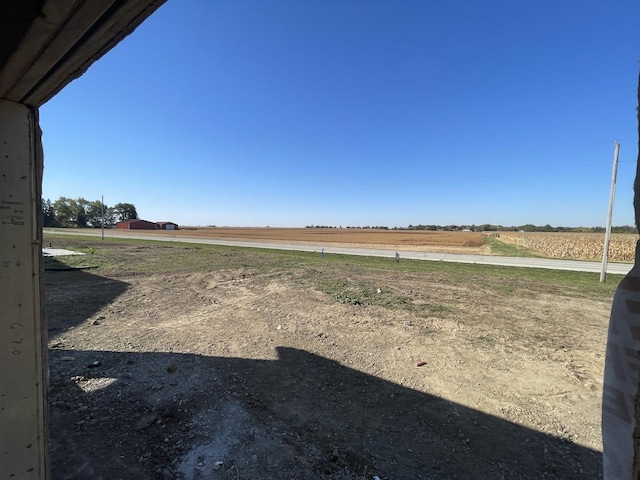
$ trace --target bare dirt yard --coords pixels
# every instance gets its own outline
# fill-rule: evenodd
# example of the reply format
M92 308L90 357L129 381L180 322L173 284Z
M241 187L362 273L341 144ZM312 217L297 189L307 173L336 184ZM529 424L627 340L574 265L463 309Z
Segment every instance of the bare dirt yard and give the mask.
M87 256L47 259L46 285L50 356L50 389L52 464L54 479L335 479L580 479L601 477L600 405L606 332L613 291L619 279L614 276L600 285L596 274L404 261L306 253L107 239L47 237L54 247L82 250Z

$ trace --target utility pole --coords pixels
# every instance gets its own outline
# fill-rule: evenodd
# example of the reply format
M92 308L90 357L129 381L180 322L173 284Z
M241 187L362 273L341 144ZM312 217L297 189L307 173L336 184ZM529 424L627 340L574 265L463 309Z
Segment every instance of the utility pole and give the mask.
M616 185L617 172L619 151L620 145L617 140L614 143L614 158L612 176L610 195L609 205L603 253L602 268L600 276L600 282L604 282L606 279L606 273L611 233L611 227Z
M105 218L104 199L104 195L102 195L101 200L101 210L102 214L101 231L101 239L104 240L104 230Z

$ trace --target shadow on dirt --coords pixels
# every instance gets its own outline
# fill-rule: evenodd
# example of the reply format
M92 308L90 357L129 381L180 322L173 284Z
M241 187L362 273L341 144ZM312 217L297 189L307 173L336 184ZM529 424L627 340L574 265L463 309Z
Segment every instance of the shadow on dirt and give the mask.
M61 342L50 350L51 455L54 479L276 479L289 478L372 479L455 479L571 479L600 478L601 453L463 406L452 401L413 390L346 367L333 360L292 348L277 347L277 361L156 352L81 351ZM50 330L59 334L88 320L126 290L129 284L80 271L47 272L47 303Z
M45 288L48 331L55 334L74 327L87 320L102 308L110 304L128 289L130 285L124 282L89 273L83 269L70 267L62 261L55 258L46 258Z
M51 351L52 387L52 445L54 478L317 478L444 478L533 478L597 478L602 464L600 453L445 400L394 384L343 366L331 360L290 348L277 348L279 360L269 361L213 357L186 354L56 350ZM88 367L99 361L99 367Z

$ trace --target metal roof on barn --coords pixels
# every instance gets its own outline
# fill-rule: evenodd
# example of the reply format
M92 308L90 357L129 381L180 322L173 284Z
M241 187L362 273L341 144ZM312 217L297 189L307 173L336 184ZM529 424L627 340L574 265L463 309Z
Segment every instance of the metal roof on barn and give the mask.
M140 219L126 219L116 223L131 223L143 221L142 222L154 223L156 222L151 222L146 220Z

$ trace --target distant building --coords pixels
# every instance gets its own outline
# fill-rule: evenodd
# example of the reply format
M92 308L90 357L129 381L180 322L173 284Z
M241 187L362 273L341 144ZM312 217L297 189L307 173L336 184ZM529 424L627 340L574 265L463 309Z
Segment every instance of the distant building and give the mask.
M134 230L132 229L149 230L155 230L159 228L156 223L140 219L130 219L116 223L116 228L121 229L129 229Z
M156 222L156 225L158 229L165 230L178 230L179 228L178 224L176 224L172 222Z

